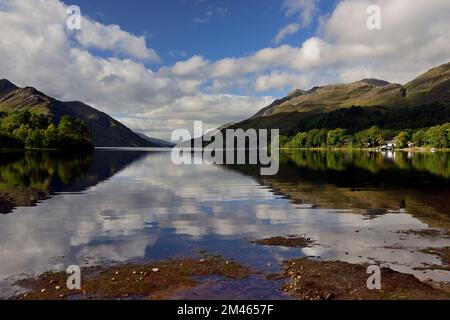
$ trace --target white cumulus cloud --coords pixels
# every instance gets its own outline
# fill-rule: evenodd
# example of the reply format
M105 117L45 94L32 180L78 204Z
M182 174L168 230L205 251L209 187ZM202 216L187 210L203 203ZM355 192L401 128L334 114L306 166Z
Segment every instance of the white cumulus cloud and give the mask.
M271 102L274 98L265 96L269 90L283 90L297 87L307 89L312 86L372 77L403 83L432 67L450 61L450 0L340 0L333 10L320 18L320 26L314 35L297 46L284 45L259 49L246 55L211 60L199 54L153 70L145 63L158 61L158 54L147 45L143 37L134 35L115 25L107 26L87 17L83 22L84 30L74 32L66 29L67 6L59 0L0 0L0 78L7 78L21 86L33 86L54 97L66 100L81 100L114 116L132 128L142 130L156 137L168 138L172 130L180 126L189 127L192 120L202 120L210 127L244 119ZM287 19L298 16L300 20L294 22L303 26L319 15L317 1L287 0L282 8L288 15ZM378 5L382 9L382 30L369 31L366 26L368 16L366 10L369 5ZM99 56L94 49L105 51ZM283 36L297 29L292 27Z
M110 50L114 52L125 54L135 58L145 60L157 62L160 61L159 57L153 49L147 47L145 37L138 37L122 30L118 25L105 25L83 17L82 22L82 29L76 33L76 38L80 44L88 48L95 48L103 50Z

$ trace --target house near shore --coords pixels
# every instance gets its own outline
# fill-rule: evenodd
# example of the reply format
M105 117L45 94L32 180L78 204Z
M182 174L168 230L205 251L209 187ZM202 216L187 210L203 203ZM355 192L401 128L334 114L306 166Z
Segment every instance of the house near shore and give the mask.
M377 149L379 151L383 151L394 150L396 146L396 143L395 138L389 138L385 140L385 144Z
M396 139L394 138L389 138L385 140L385 145L386 149L391 150L395 149L396 145Z
M388 151L395 150L398 144L395 138L390 138L385 140L385 144L377 149L379 150L377 151ZM409 141L407 143L407 147L410 148L416 147L415 146L415 144L413 142Z

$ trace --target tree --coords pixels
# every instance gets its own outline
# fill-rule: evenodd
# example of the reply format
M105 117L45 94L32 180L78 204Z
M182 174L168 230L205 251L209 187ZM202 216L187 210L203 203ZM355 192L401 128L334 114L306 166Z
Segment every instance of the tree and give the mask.
M58 128L53 124L52 124L48 126L49 127L45 130L43 142L43 147L50 149L56 149L60 147L61 145L61 137Z
M29 120L31 115L28 111L26 112L14 112L9 114L5 117L2 120L1 126L1 130L4 132L11 133L15 130L19 128L22 124L29 124Z
M289 140L290 141L289 137L282 135L280 135L279 139L279 143L280 147L284 147L284 146L288 145Z
M316 147L316 140L317 142L316 136L318 135L319 131L319 129L314 129L307 132L306 135L305 147L308 148L312 148Z
M375 147L384 144L384 140L383 135L381 131L378 127L374 126L367 130L360 132L359 132L354 136L354 140L359 146L366 147Z
M31 130L26 140L25 141L25 146L26 148L35 149L42 148L43 146L43 137L44 137L41 130L39 129L33 129L35 130Z
M303 132L299 132L296 136L293 137L289 143L289 147L292 148L306 148L307 134Z
M328 130L322 129L314 129L307 132L306 137L305 147L310 148L325 147L327 142L327 140Z
M428 145L435 148L445 148L450 146L449 139L448 141L448 136L449 124L444 125L432 127L426 131L425 136Z
M28 125L24 124L21 125L21 126L13 131L13 136L19 140L21 141L25 141L28 136L30 128Z
M85 123L79 119L63 116L57 125L51 122L52 118L39 114L27 112L14 112L7 114L0 114L0 148L34 148L65 149L69 150L78 149L92 149L91 135Z
M39 129L45 129L49 126L50 122L50 119L47 117L41 114L38 114L34 113L30 115L29 119L29 123L32 128Z
M412 138L412 142L417 146L424 146L426 143L426 130L422 129L419 130L413 134Z
M340 146L344 145L346 138L346 131L343 129L337 128L339 129L332 130L328 132L327 139L327 145L330 146Z
M407 147L408 145L409 137L410 137L408 133L403 131L397 135L395 139L396 143L396 147L400 149L403 149Z
M384 144L384 140L385 141L381 131L377 126L374 126L367 131L368 138L370 145L370 146L375 147Z

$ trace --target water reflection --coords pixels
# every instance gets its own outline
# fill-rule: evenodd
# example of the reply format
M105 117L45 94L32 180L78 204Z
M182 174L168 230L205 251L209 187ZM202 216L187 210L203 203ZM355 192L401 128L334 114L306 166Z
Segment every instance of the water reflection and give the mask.
M253 177L257 182L273 190L275 194L285 197L298 206L310 204L317 208L322 208L348 210L373 218L391 212L408 212L435 227L450 227L450 184L450 153L408 153L404 152L388 153L351 152L297 151L283 153L279 174L273 177L259 177L256 168L247 166L233 166L229 168Z
M16 207L35 206L38 202L46 199L58 192L81 192L94 185L111 177L126 166L144 156L142 153L136 152L121 153L117 156L110 157L110 153L100 152L76 155L58 152L24 151L26 152L9 152L0 154L0 213L7 214L13 211Z
M60 264L79 264L109 260L121 261L158 259L178 255L189 255L195 250L206 250L233 258L267 271L273 271L283 259L301 255L357 262L369 261L393 264L411 273L413 267L439 263L435 257L421 253L415 249L436 246L450 246L449 240L399 234L399 230L422 229L432 226L448 226L448 154L429 154L384 156L380 154L300 152L283 154L279 175L272 177L260 177L258 167L176 166L171 164L170 153L116 151L96 151L92 156L75 158L43 154L2 155L0 166L0 200L11 214L0 216L0 274L2 278L24 272L38 272ZM302 250L258 247L245 240L291 234L305 234L317 241L319 246ZM37 199L28 195L41 192ZM418 276L429 276L430 272Z

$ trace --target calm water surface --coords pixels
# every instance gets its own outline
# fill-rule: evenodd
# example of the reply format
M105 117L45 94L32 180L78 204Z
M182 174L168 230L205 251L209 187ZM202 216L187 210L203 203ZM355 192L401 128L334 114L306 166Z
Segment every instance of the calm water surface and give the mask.
M340 152L315 152L299 151L282 154L279 175L272 177L261 177L256 166L176 166L171 164L170 153L114 150L102 150L88 156L69 156L36 152L0 154L0 297L6 297L18 289L10 284L19 277L59 268L72 264L86 265L113 262L142 262L180 256L192 256L203 250L228 257L256 268L258 274L243 282L228 282L212 279L213 284L187 293L187 298L284 298L277 288L280 284L263 280L266 273L279 271L281 261L288 258L305 256L328 260L340 260L356 263L371 262L390 266L396 270L414 274L421 279L430 278L450 281L450 273L439 271L417 271L413 268L441 263L437 257L419 252L422 248L450 246L449 238L406 235L400 231L434 228L447 229L450 225L450 153L431 154ZM306 235L317 242L317 246L303 250L255 246L250 240L289 235Z

